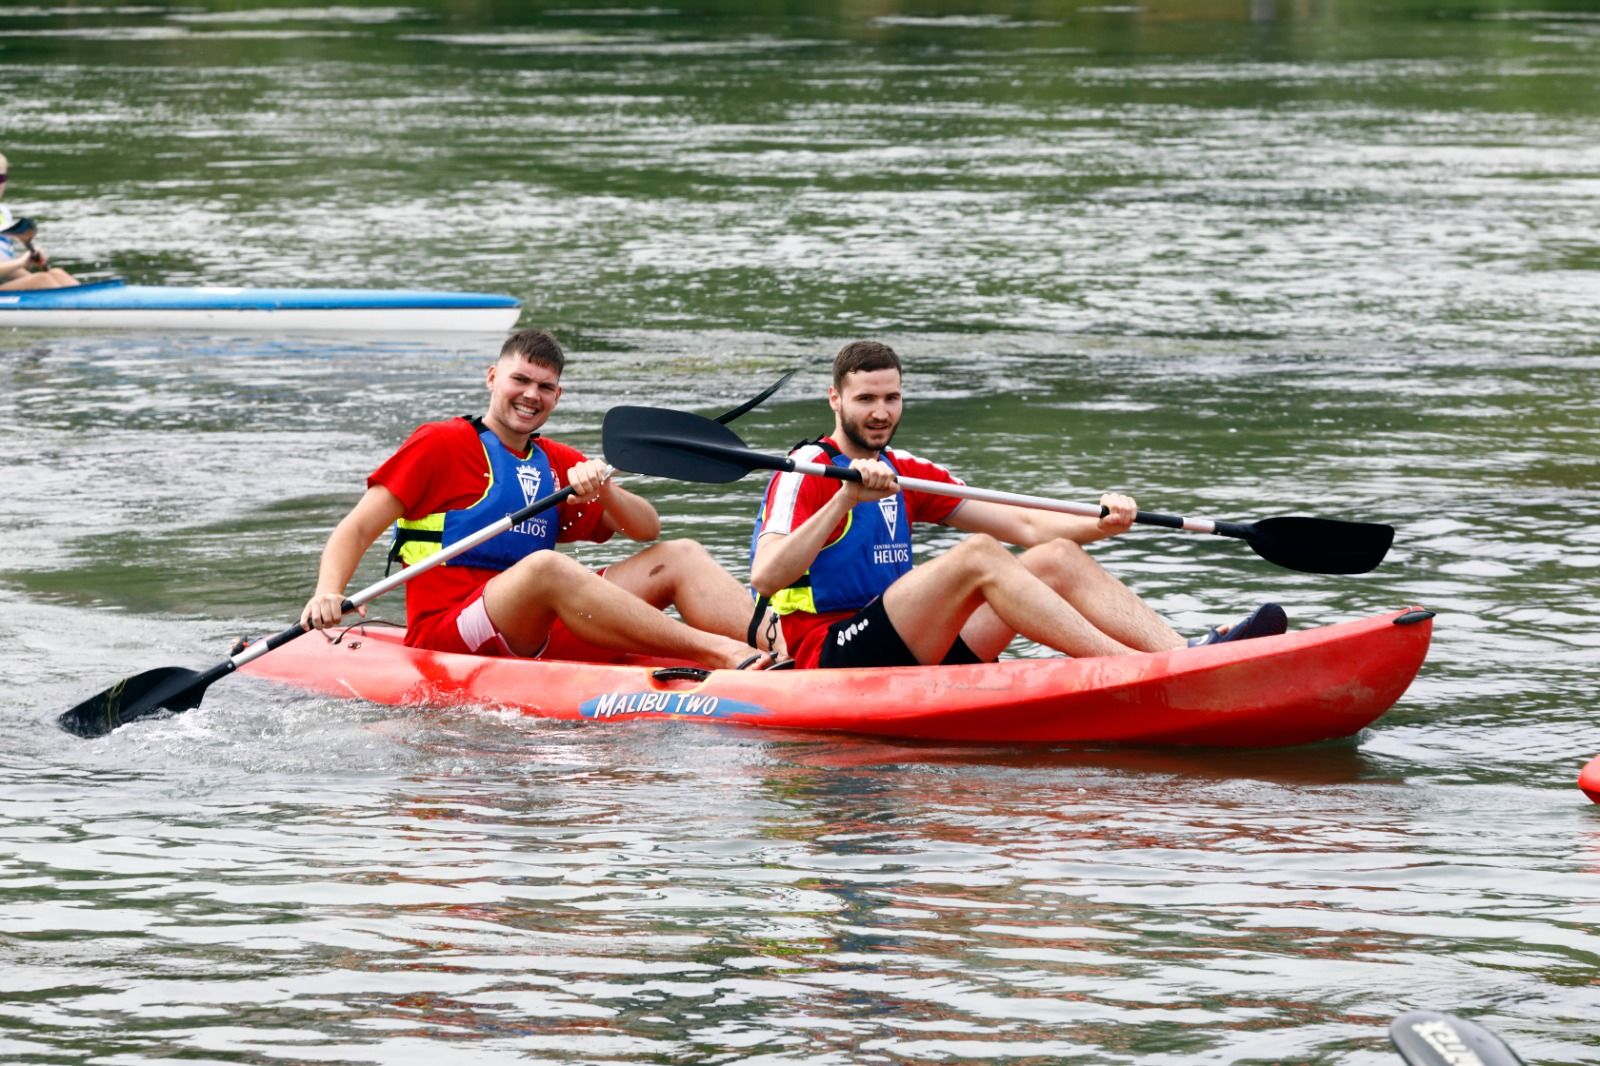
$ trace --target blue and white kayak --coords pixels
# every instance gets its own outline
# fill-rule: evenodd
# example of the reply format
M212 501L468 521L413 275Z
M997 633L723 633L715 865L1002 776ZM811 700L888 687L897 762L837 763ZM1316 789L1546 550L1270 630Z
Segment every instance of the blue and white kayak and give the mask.
M502 332L512 328L521 312L520 302L509 295L393 290L184 287L130 285L115 279L61 289L0 292L0 327L45 327L167 330L171 329L402 332Z

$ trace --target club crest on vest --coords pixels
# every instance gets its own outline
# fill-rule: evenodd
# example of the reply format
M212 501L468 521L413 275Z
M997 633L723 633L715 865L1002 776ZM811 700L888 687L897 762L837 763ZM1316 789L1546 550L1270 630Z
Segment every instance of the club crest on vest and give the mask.
M542 482L542 475L539 469L531 465L520 465L515 472L527 504L539 499Z
M887 530L891 535L896 531L898 518L899 494L884 498L878 501L878 507L883 518Z

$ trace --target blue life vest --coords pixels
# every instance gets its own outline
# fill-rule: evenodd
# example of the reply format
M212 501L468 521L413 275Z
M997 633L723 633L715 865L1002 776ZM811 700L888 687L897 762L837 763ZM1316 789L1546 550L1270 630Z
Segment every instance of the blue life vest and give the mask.
M480 419L470 419L478 434L490 480L482 496L473 504L463 509L438 512L414 521L402 519L395 525L395 539L389 558L411 566L521 508L556 490L556 478L545 451L530 440L528 455L515 456ZM537 551L556 547L559 513L553 508L528 519L443 564L503 571Z
M784 615L798 611L813 613L859 610L885 591L894 581L912 569L911 527L903 491L883 499L856 504L847 515L843 535L821 548L807 572L792 585L773 594L769 601L775 614ZM848 467L851 460L828 441L816 441L835 466ZM765 516L765 497L751 542L751 561ZM898 472L889 453L883 452L879 459Z

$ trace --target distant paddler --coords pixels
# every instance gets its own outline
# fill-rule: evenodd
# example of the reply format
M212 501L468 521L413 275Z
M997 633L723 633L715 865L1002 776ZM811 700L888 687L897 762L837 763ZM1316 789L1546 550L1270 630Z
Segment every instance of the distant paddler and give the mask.
M5 204L0 204L0 290L27 290L52 289L79 285L78 280L62 269L49 267L49 257L34 241L36 227L31 220L14 218ZM9 177L9 164L5 156L0 153L0 198L4 197Z

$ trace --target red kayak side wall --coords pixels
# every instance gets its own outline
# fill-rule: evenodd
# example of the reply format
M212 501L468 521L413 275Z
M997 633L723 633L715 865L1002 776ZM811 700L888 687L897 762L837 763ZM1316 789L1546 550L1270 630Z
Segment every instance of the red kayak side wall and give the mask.
M312 634L249 663L243 671L313 691L389 704L484 704L557 719L680 718L774 728L852 732L887 737L986 743L1098 742L1256 747L1286 746L1348 736L1371 724L1399 699L1419 671L1431 639L1431 619L1395 625L1395 614L1232 644L1135 656L1088 659L1021 659L974 666L832 671L714 672L704 683L656 681L650 667L497 659L405 649L392 631L353 632L336 644Z

